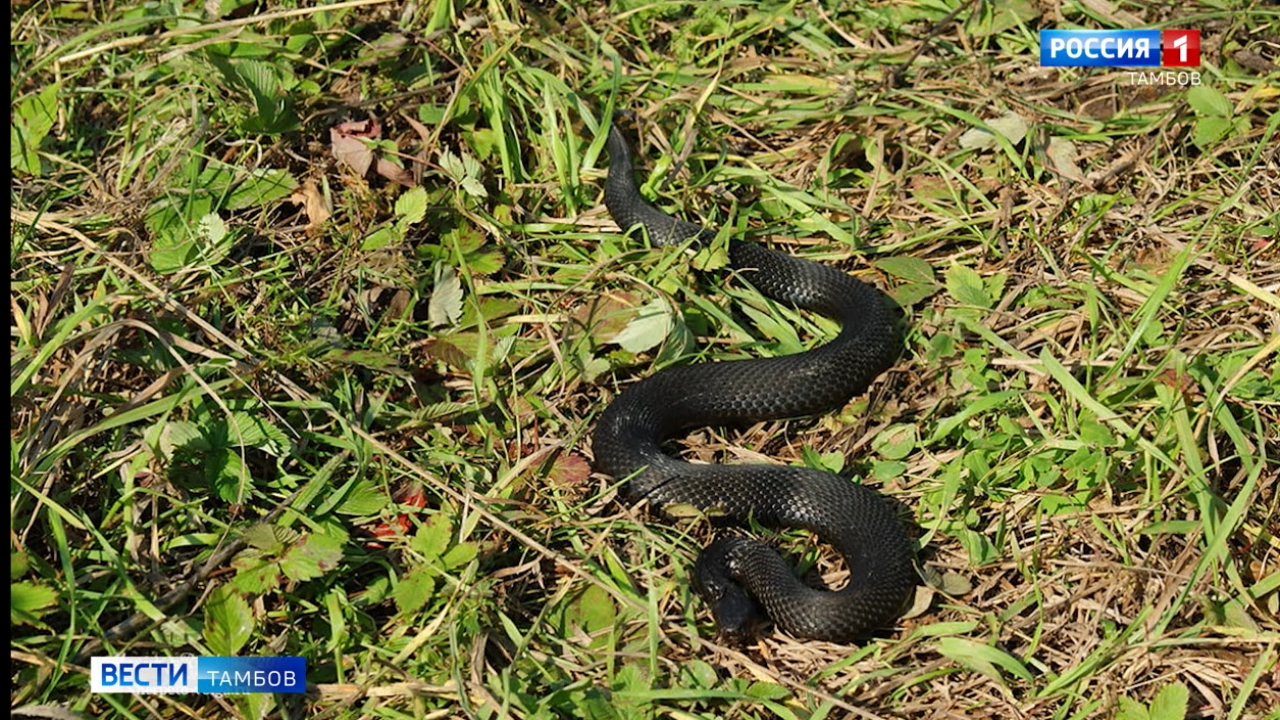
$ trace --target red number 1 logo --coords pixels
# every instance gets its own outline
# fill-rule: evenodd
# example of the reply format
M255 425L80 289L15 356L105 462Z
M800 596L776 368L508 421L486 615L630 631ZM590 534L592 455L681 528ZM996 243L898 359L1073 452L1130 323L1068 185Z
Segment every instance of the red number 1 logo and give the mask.
M1164 30L1161 35L1162 53L1162 65L1168 67L1198 67L1200 63L1200 30Z

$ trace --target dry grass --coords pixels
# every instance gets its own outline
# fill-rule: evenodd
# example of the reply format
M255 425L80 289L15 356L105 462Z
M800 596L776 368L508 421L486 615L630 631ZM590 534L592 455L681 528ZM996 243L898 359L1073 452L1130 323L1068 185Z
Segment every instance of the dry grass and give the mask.
M1278 356L1280 348L1280 171L1276 13L1261 7L1046 4L1015 22L984 4L762 5L486 5L354 3L343 9L178 18L116 6L15 5L13 123L38 142L38 162L14 160L11 254L13 685L15 715L159 717L779 717L1276 718L1280 647ZM664 365L789 352L822 336L831 324L774 306L680 253L638 250L617 234L600 205L599 119L610 102L643 117L642 163L667 206L857 273L891 292L908 312L907 352L870 393L831 417L693 432L680 446L692 459L819 464L872 482L900 501L916 525L921 562L952 594L926 589L921 610L859 647L766 636L742 648L721 645L686 576L709 529L696 519L672 523L618 503L613 480L588 474L590 424L616 390ZM98 654L209 654L306 655L313 689L306 697L109 696L87 692L87 657ZM1207 99L1181 88L1132 85L1127 73L1038 68L1033 30L1069 22L1104 28L1167 23L1203 29ZM330 128L375 114L383 126L378 149L405 166L406 184L334 160ZM623 351L611 338L656 300L673 325L648 351ZM808 537L780 539L804 565L838 583L841 573ZM1027 126L1026 139L969 143L1014 114ZM248 171L287 172L297 187L246 190ZM276 548L255 545L254 524L270 525L290 540ZM31 99L60 82L51 113ZM425 188L416 217L403 184Z

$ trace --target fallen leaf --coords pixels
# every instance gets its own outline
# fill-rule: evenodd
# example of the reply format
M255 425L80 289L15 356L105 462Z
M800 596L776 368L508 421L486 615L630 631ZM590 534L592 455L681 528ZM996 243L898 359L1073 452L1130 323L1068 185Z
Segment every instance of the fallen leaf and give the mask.
M1052 137L1048 143L1046 154L1050 160L1054 169L1062 176L1077 182L1083 182L1085 178L1082 172L1076 163L1077 153L1074 143L1067 139Z
M983 128L972 128L964 133L959 140L960 147L967 149L991 149L999 146L994 132L1006 138L1011 144L1018 145L1026 136L1029 126L1025 118L1014 112L1010 111L1000 117L987 121L987 126L991 129Z
M575 453L564 453L557 456L547 475L547 482L552 486L563 489L570 489L585 484L589 478L591 473L590 465L584 457Z
M306 181L301 188L289 196L289 201L295 204L302 205L304 214L308 220L306 228L310 229L317 227L329 219L332 213L325 198L314 181Z
M364 177L373 163L374 158L373 149L364 139L375 140L381 136L381 125L374 116L367 120L343 122L330 129L332 151L336 159L352 168L360 177Z
M377 161L376 170L379 175L389 180L411 188L416 186L413 180L412 174L390 160L384 157L380 157Z

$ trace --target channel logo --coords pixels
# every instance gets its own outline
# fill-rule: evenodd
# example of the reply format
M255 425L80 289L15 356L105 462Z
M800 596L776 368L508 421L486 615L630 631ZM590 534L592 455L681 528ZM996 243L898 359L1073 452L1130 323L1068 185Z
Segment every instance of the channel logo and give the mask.
M1200 63L1200 30L1040 30L1040 66L1075 67L1198 67Z
M91 691L97 693L154 694L189 693L212 694L284 693L302 693L306 691L306 663L303 657L120 657L91 657Z

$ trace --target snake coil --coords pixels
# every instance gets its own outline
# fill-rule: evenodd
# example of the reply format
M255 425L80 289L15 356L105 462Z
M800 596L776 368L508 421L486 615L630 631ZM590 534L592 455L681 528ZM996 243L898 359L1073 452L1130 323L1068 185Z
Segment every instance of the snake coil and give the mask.
M665 454L660 444L681 429L811 415L837 409L865 388L896 359L900 344L892 310L880 292L838 270L741 240L729 239L730 266L768 298L837 319L842 329L832 342L789 356L671 367L627 388L601 415L592 442L597 470L628 481L627 495L634 500L647 499L656 509L680 503L718 512L739 525L751 521L770 527L805 527L832 545L844 559L851 578L840 590L820 590L805 585L777 552L761 541L737 535L722 535L702 552L694 569L694 587L709 605L722 633L731 637L747 637L762 620L761 609L782 630L796 637L849 642L895 619L916 582L911 543L893 508L880 493L831 473L789 466L692 464ZM629 147L615 121L606 140L610 164L605 186L605 202L610 215L625 232L641 226L653 244L669 245L715 237L711 230L670 216L644 201L635 183Z

